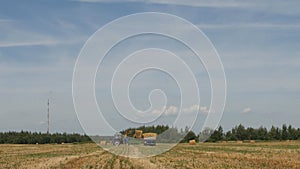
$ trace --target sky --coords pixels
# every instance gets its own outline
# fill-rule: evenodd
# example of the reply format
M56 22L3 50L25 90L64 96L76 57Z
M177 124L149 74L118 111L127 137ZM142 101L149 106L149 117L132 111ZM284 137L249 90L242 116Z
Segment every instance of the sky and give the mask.
M300 13L298 9L300 2L295 0L284 1L274 0L260 1L256 0L242 1L231 0L227 1L217 0L208 1L200 0L189 0L185 1L173 0L146 0L142 1L132 0L81 0L39 1L35 0L21 1L0 1L0 127L0 131L17 131L24 130L46 132L47 108L47 98L51 101L50 132L84 132L77 117L73 104L72 93L72 79L75 63L80 51L85 43L93 33L106 24L120 17L131 14L143 12L160 12L175 15L185 19L197 26L210 40L218 52L223 65L226 76L227 88L226 105L220 124L227 130L239 124L253 127L289 124L300 128L299 108L300 98L300 80L299 76L300 68ZM103 108L108 122L113 123L117 130L133 124L122 120L113 107L108 97L110 90L107 78L111 73L104 73L115 68L116 64L121 61L124 53L152 44L181 53L185 59L192 54L175 42L168 43L168 39L154 36L146 37L140 36L120 44L115 50L107 56L99 70L103 69L103 73L98 75L95 80L96 88L97 103ZM144 109L149 106L148 95L152 88L164 89L169 101L166 111L157 123L169 124L175 118L178 111L178 88L172 78L160 72L150 71L134 79L130 93L132 97L132 102L137 108ZM194 60L187 61L195 70L201 96L201 105L183 105L183 112L188 112L200 109L200 119L196 121L194 130L198 132L210 105L210 92L208 76L202 66L193 65ZM192 116L188 113L185 118L193 120ZM154 112L161 109L157 106ZM182 126L187 125L183 120Z

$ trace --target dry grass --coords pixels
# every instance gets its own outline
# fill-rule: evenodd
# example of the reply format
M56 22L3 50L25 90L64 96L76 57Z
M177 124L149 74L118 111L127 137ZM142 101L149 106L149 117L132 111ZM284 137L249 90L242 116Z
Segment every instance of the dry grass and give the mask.
M289 142L273 142L251 143L203 143L195 145L180 144L171 150L158 156L139 159L133 159L117 156L105 151L94 144L75 144L53 145L0 145L0 168L126 168L212 168L300 168L300 141L291 141Z

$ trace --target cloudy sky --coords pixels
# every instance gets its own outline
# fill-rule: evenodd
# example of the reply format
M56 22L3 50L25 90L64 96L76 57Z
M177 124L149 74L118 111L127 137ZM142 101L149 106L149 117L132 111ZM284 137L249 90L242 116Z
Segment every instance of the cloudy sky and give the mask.
M240 123L255 127L263 125L268 127L272 125L280 126L285 123L300 127L299 109L300 97L300 13L298 9L300 2L272 0L262 1L255 0L247 1L239 1L231 0L227 1L215 0L211 1L193 0L184 1L176 0L146 0L142 1L132 0L118 1L98 0L42 1L0 1L0 127L0 131L19 130L46 131L46 107L47 98L51 99L51 132L83 132L74 109L72 97L72 78L74 66L80 50L91 35L100 28L109 22L123 16L139 12L163 12L179 16L198 26L207 36L215 46L222 60L227 80L227 98L225 110L220 123L226 130ZM159 72L150 71L135 79L136 83L132 83L132 102L138 108L143 109L147 108L148 95L152 88L164 89L170 101L164 114L157 123L170 123L178 113L178 88L173 83L173 79ZM111 113L116 113L106 99L109 90L105 73L96 77L96 89L99 106L103 105L103 111L107 113L107 120L115 124L117 129L128 124ZM184 105L182 112L186 112L186 118L189 119L190 113L199 108L202 115L207 114L210 102L209 91L209 82L203 69L199 68L196 74L197 81L200 83L201 105ZM173 49L187 56L185 49L181 49L177 43L163 43L166 39L154 37L137 37L134 41L139 43L140 47L145 47L151 43L159 44L168 49ZM115 53L111 53L104 62L103 71L111 69L120 59L122 52L135 49L135 44L129 41L125 44L121 45L117 48ZM201 128L201 118L197 129ZM157 107L153 113L161 109Z

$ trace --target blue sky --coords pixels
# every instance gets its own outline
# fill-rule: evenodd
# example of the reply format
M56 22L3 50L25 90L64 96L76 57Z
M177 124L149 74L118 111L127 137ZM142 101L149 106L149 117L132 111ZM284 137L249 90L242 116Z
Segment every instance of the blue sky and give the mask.
M17 130L22 130L42 131L46 130L46 101L49 96L52 100L51 131L82 132L72 102L72 75L76 59L84 43L94 32L107 23L122 16L140 12L163 12L173 14L186 19L199 27L208 37L217 49L223 63L227 79L228 88L226 108L220 124L228 129L240 123L255 127L260 126L281 125L285 123L300 127L299 110L298 105L300 101L300 82L299 78L300 66L300 13L298 9L300 2L296 1L257 1L239 1L231 0L226 2L219 0L207 1L197 0L179 1L164 0L136 1L132 0L118 1L93 0L55 1L0 1L0 107L0 131ZM209 96L205 94L207 85L204 81L203 94L204 92L203 106L209 106ZM144 105L145 103L138 103L146 95L142 92L136 92L136 103ZM140 85L137 89L141 91L147 91L149 86ZM113 58L107 58L108 65L115 63ZM155 72L149 77L159 77ZM172 80L165 78L168 85ZM176 44L168 47L177 48ZM174 98L176 94L169 92ZM113 111L107 107L107 112ZM161 76L159 80L165 79Z

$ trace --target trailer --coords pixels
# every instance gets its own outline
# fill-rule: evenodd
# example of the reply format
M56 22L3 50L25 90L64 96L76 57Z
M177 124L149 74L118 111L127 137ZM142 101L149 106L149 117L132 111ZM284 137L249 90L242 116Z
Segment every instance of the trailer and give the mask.
M155 133L144 133L143 136L144 137L143 140L145 146L156 146L156 142L157 134Z

